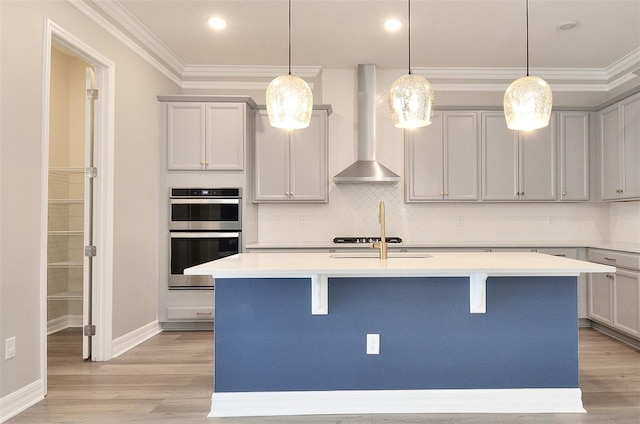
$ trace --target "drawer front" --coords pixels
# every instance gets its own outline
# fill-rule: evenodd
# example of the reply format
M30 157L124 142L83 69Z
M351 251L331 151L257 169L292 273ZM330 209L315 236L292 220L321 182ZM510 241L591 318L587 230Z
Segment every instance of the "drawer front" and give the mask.
M212 307L167 307L167 318L170 320L178 320L201 321L213 321L214 315Z
M597 249L588 249L587 260L593 262L636 270L640 270L640 255L631 253Z

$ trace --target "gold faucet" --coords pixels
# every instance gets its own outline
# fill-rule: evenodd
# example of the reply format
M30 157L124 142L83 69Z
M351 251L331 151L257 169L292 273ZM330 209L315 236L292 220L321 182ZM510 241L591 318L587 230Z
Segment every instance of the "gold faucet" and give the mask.
M380 259L388 259L387 250L386 234L385 221L385 206L383 201L380 201L379 208L379 221L381 228L381 240L378 242L372 244L371 247L375 249L379 249Z

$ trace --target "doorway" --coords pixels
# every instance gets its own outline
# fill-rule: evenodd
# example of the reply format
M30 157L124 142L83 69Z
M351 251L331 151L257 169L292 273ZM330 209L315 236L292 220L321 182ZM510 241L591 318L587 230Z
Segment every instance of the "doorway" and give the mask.
M93 138L87 124L91 125L94 120L92 107L87 107L88 95L94 88L94 69L87 63L54 43L51 52L49 123L49 141L47 257L47 334L50 335L69 328L83 328L92 325L90 312L91 298L91 256L86 256L84 247L93 245L90 239L94 211L90 186L92 182L87 170L92 166ZM80 331L77 343L82 346L82 359L91 359L91 333Z
M87 332L87 322L96 332L89 338L81 336L87 343L83 356L95 361L104 361L112 358L113 251L114 144L114 126L115 64L91 47L52 21L45 20L45 29L43 87L42 187L51 190L42 192L41 293L41 326L40 347L41 378L46 395L48 366L47 341L51 320L61 328L65 326L82 334ZM84 86L79 94L83 98L73 106L54 105L57 90L53 87L56 73L55 66L58 59L68 61L78 76L74 85ZM57 106L80 118L74 121L66 117L69 127L77 125L81 128L70 130L82 141L71 141L71 134L60 152L53 140ZM68 214L52 215L49 223L50 204L58 203ZM60 274L55 287L49 287L50 267ZM89 136L93 139L93 151L87 148ZM49 257L50 243L58 246ZM95 87L90 99L86 90L91 86ZM93 188L94 196L88 197L88 191ZM87 296L90 286L94 296ZM88 286L89 276L92 281Z

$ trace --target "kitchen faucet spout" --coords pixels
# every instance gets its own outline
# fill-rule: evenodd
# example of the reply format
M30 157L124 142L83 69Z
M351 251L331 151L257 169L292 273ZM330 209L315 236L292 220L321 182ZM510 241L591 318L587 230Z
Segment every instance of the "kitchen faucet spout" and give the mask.
M381 229L381 237L380 241L372 244L371 247L379 250L380 260L389 258L387 253L386 230L386 226L385 207L384 202L380 200L379 209L379 221Z

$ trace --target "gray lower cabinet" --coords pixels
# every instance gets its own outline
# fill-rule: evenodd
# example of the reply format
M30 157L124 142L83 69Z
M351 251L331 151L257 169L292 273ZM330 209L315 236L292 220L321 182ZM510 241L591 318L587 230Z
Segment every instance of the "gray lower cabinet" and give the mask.
M629 336L640 339L640 255L632 253L598 249L588 249L588 260L593 262L616 266L616 272L605 274L590 274L588 290L588 313L590 319L610 327Z
M327 146L328 120L328 110L313 110L311 122L308 128L289 131L272 127L269 122L266 110L256 111L255 128L255 155L254 202L285 203L310 202L328 202Z

